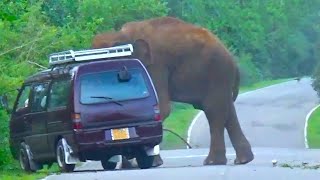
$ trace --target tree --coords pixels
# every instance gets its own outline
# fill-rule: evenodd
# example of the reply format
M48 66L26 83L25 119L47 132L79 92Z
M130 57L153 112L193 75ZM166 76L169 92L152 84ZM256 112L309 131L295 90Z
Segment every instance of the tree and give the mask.
M166 15L168 11L166 5L158 0L90 0L81 0L71 1L63 0L59 1L53 0L43 0L13 1L5 0L0 2L0 35L1 39L0 44L0 94L8 92L10 102L11 106L18 91L10 91L14 89L19 88L23 80L28 76L47 67L48 65L48 54L68 49L81 49L90 48L92 38L95 33L119 28L124 22ZM6 147L0 149L0 169L4 165L11 161L8 142L8 116L4 110L0 108L0 147Z

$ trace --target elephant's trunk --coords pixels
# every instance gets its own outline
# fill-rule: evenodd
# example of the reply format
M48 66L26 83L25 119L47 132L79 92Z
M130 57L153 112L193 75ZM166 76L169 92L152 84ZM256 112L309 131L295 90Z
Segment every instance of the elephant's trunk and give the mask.
M233 93L232 95L233 97L233 101L234 101L236 100L239 93L240 79L240 72L238 66L235 65L235 69L236 69L234 82L233 87L233 91L232 89Z

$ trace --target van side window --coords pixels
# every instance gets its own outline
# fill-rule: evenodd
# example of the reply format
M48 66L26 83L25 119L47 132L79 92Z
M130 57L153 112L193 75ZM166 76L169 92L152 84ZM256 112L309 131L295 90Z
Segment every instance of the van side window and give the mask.
M29 86L25 86L22 91L18 100L17 106L16 108L16 112L19 111L23 111L21 110L25 109L29 107L29 97L31 89L31 87Z
M70 81L66 80L60 80L62 81L57 81L53 82L51 87L50 94L50 98L48 106L49 109L62 107L66 107L68 102L70 90Z
M45 110L47 95L47 91L48 83L44 83L42 84L38 84L33 87L33 96L31 104L31 111L34 112L44 111Z

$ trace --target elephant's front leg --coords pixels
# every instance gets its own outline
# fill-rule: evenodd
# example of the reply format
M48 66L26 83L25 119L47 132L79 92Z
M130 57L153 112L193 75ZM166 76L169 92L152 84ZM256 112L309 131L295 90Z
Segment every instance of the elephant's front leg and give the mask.
M225 145L224 136L224 126L227 118L228 108L226 99L227 97L223 91L218 91L220 92L212 92L206 99L206 103L202 106L204 106L203 109L207 117L209 123L210 129L211 139L210 150L209 154L205 160L203 165L225 165L227 162Z
M164 121L169 115L171 111L171 107L169 91L168 82L169 79L168 70L166 66L156 65L152 66L152 65L148 67L148 70L152 78L152 80L155 86L159 100L160 111L162 120ZM160 155L156 155L154 158L153 167L157 167L162 165L163 161Z
M242 131L239 123L233 101L231 104L231 109L230 116L227 121L226 126L226 128L233 146L234 147L236 152L236 156L237 156L234 162L236 164L245 164L252 161L254 158L254 156L252 152L250 143L248 141Z
M159 100L160 111L162 120L165 120L169 115L171 111L171 103L169 91L169 74L168 69L164 66L157 65L152 65L148 67L148 70L152 78Z

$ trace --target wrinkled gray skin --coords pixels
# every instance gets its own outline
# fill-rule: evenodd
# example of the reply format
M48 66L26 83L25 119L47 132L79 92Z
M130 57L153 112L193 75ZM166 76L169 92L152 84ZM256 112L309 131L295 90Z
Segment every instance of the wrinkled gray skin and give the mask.
M232 56L216 36L205 29L184 22L178 19L166 17L162 17L138 22L132 22L125 24L119 32L109 32L96 35L93 41L93 48L100 48L113 46L119 44L132 43L134 47L134 57L140 59L147 68L152 78L159 96L161 114L164 119L170 114L170 101L182 102L191 104L195 107L204 111L208 119L211 137L210 151L204 162L205 165L224 165L227 163L224 137L224 131L226 128L236 153L235 164L245 164L253 160L254 158L250 145L243 133L239 124L234 104L238 94L239 88L239 70ZM162 161L159 155L154 162L155 166L161 165Z

